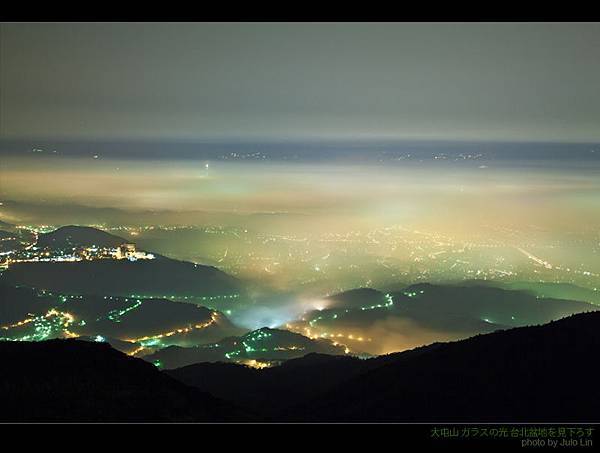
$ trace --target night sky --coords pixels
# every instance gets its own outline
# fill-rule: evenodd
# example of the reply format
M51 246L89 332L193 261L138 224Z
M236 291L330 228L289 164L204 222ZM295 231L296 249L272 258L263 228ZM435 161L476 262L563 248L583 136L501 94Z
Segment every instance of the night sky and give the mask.
M274 140L340 138L440 139L587 142L600 140L600 93L599 24L507 23L407 23L385 24L321 23L139 24L125 23L38 24L16 23L1 25L0 82L1 132L4 139L40 138L86 140L108 139L149 140Z

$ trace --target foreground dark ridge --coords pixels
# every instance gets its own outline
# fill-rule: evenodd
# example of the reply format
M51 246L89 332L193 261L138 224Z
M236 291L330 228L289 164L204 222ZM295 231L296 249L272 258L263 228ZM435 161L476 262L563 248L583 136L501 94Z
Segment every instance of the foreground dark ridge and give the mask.
M74 340L54 340L37 343L0 343L0 402L0 421L238 421L261 420L285 421L401 421L442 422L478 421L483 422L600 422L600 368L595 357L600 345L600 311L576 315L541 326L517 328L450 343L439 343L409 351L365 360L341 356L311 354L271 369L257 370L233 364L205 363L161 373L152 364L126 356L107 345Z
M152 365L139 359L129 357L106 344L75 340L52 340L38 343L16 342L0 342L0 355L2 362L0 369L0 421L30 421L34 422L53 421L110 421L119 422L152 421L217 421L248 420L247 415L228 403L179 382L160 372Z
M458 421L600 422L600 368L595 357L600 345L600 311L576 315L541 326L517 328L474 337L452 343L438 344L368 360L312 354L300 359L289 361L281 367L262 370L253 370L230 364L198 364L171 371L170 375L201 389L263 412L274 420L315 421L408 421L429 422Z

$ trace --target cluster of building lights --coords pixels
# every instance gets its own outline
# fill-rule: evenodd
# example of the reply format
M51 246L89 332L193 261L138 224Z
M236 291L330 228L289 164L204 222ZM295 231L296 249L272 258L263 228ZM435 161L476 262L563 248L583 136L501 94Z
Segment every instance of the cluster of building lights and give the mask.
M0 340L13 341L42 341L58 335L70 338L78 336L67 329L74 323L75 319L73 315L67 312L60 311L56 309L51 309L45 314L36 316L32 316L16 323L6 326L1 326L1 330L8 331L33 324L33 332L16 337L12 336L8 337L0 337Z
M151 253L136 250L135 244L127 243L114 248L98 247L94 245L90 247L76 247L66 250L41 249L36 247L35 243L22 250L9 253L3 263L6 268L15 263L40 262L73 262L114 259L115 260L127 260L131 261L155 259L155 255Z

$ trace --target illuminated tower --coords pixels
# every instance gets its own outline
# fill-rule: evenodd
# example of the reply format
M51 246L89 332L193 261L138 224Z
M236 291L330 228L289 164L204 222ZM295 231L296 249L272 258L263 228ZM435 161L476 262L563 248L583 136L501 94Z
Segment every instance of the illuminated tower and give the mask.
M131 243L125 243L120 245L117 249L117 253L116 255L117 259L122 259L129 258L135 255L136 251L136 247L135 244Z

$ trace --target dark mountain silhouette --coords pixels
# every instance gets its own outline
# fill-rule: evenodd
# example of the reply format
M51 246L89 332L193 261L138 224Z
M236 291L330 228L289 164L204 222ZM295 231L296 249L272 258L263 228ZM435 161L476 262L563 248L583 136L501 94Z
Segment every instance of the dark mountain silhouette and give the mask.
M171 298L192 297L197 302L213 297L224 298L240 293L242 285L238 280L213 267L175 260L156 255L157 259L132 261L111 259L71 262L32 262L12 263L9 269L0 274L0 282L5 286L23 286L70 295L90 294L129 297L167 297ZM127 240L91 227L67 226L39 236L36 247L61 252L69 251L74 248L95 246L112 248L121 245Z
M152 365L139 359L129 357L113 349L107 344L73 340L53 340L39 343L11 342L0 342L0 358L4 364L0 369L0 421L214 421L247 420L249 416L230 404L181 383L160 372Z
M559 299L540 296L529 291L518 289L504 289L491 284L472 282L468 284L438 284L422 283L409 286L403 290L389 293L394 303L391 307L419 321L430 324L437 324L442 320L442 327L449 328L448 317L458 316L470 318L490 324L495 324L501 327L543 323L573 314L597 309L594 305L577 300ZM360 288L331 296L327 299L335 302L328 307L333 309L338 308L362 309L368 312L378 304L384 305L387 301L383 292L368 288Z
M102 260L71 262L37 262L12 264L2 275L1 279L7 284L28 286L68 294L95 294L125 296L135 294L148 297L231 295L240 291L241 286L238 280L213 267L163 258L152 260L140 260L133 262L126 260Z
M505 289L527 291L539 297L546 298L566 299L583 301L595 304L600 305L600 291L581 287L574 284L568 283L542 282L533 282L524 281L520 282L489 282L488 286L494 286ZM477 281L476 285L482 285L482 281Z
M202 363L164 372L141 360L125 356L105 343L74 340L54 340L36 343L0 342L0 359L4 365L0 370L0 421L239 421L262 420L285 421L364 421L475 422L600 422L600 390L596 383L600 375L595 353L600 346L600 311L576 315L541 326L515 328L451 343L438 343L409 351L363 360L352 357L310 354L275 367L258 370L230 363Z
M225 338L216 343L186 348L173 346L165 348L144 357L144 359L153 362L159 361L162 367L169 369L200 362L219 362L248 360L269 361L280 361L303 356L311 352L316 352L328 354L344 354L344 347L323 339L316 340L286 330L263 328L248 333L242 336Z
M483 286L437 285L425 283L410 286L400 293L392 293L394 300L400 300L402 306L413 318L428 319L431 324L446 325L448 316L459 315L466 315L485 322L502 326L519 326L544 323L573 314L593 310L598 307L585 302L538 297L527 291L512 290Z
M295 329L310 329L311 335L329 335L339 333L345 334L339 341L345 344L352 350L361 350L373 354L381 354L396 350L407 349L438 341L451 341L465 338L480 333L489 333L499 329L545 323L569 315L597 309L595 305L584 302L539 297L528 291L503 289L490 286L476 285L471 283L467 286L456 284L424 284L410 285L401 291L385 293L372 289L362 289L345 292L329 297L326 309L309 313L304 316L306 322L295 322ZM349 332L353 334L352 340L348 336Z
M92 227L78 226L62 226L52 232L40 234L36 246L43 249L48 248L56 250L62 250L71 249L75 247L89 247L93 246L100 247L112 248L131 241L123 238Z
M286 408L314 398L338 384L362 372L368 362L355 357L328 355L311 353L303 357L289 360L280 365L260 370L246 366L232 363L199 363L172 370L166 370L165 373L189 385L197 387L218 397L232 401L244 407L259 411L274 418Z
M528 290L533 292L542 297L550 297L562 299L574 299L588 302L593 304L600 305L600 292L598 288L590 289L568 283L543 282L538 285L531 284L529 287L526 282L505 285L509 289L513 289Z
M299 419L349 421L464 421L493 422L523 421L588 422L600 420L600 391L596 383L600 375L600 368L593 356L600 346L600 312L577 315L541 326L511 329L425 349L417 355L395 354L383 365L338 385L326 394L290 411L287 415L290 419Z
M356 376L394 360L394 355L382 356L366 360L351 356L330 355L312 352L302 357L288 360L278 366L262 369L257 369L238 364L218 362L213 363L205 362L165 371L169 375L189 385L197 387L216 396L233 401L242 406L272 417L280 416L283 411L304 401L309 401ZM428 349L439 347L438 343L402 353L407 357L417 355Z
M600 420L600 390L596 383L600 375L600 367L595 359L595 353L600 346L600 311L576 315L541 326L516 328L478 336L451 343L438 343L408 351L364 360L348 357L327 356L311 354L299 359L288 361L279 367L256 370L233 364L198 364L166 372L171 376L215 395L227 397L243 406L257 410L274 420L303 421L329 421L512 422L596 422Z

